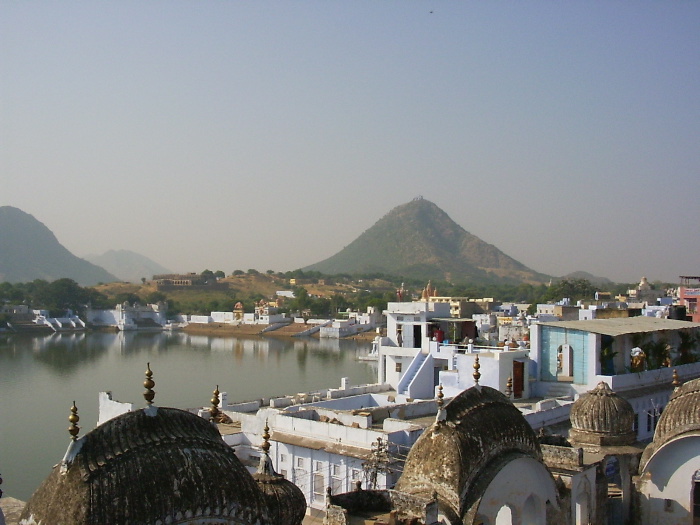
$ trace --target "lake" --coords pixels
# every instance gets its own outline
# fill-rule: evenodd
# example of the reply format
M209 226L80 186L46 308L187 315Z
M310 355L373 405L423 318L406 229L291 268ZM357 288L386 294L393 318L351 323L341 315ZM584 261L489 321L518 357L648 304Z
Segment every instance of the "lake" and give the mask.
M341 377L349 377L351 384L376 383L376 363L360 361L356 357L369 352L370 342L303 338L280 339L271 337L242 338L193 335L182 333L93 332L78 334L56 334L48 336L0 334L0 474L4 480L2 488L6 495L26 501L56 463L60 461L69 443L68 420L71 404L75 400L80 418L81 436L94 427L97 420L99 391L112 391L114 399L144 406L143 391L144 372L149 361L156 384L155 405L182 408L209 406L214 387L228 393L229 402L257 399L261 397L299 393L326 387L339 387Z

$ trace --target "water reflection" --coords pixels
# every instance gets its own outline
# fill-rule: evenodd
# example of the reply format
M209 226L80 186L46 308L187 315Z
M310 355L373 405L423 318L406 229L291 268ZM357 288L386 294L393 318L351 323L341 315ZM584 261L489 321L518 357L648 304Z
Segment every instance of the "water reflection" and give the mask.
M358 361L357 356L368 352L370 344L353 341L298 339L214 337L182 333L94 332L30 336L25 334L0 334L0 468L4 481L3 488L7 495L26 500L63 454L68 443L67 419L72 401L76 401L81 419L82 434L91 429L97 420L97 393L109 389L116 398L143 406L142 392L143 373L149 361L155 374L156 405L185 408L206 405L217 383L232 402L339 386L341 377L348 376L353 384L375 382L377 364Z

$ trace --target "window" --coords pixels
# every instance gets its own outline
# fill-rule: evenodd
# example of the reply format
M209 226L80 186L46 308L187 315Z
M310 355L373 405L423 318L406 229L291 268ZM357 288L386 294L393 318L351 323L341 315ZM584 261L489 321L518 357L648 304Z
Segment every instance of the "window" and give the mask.
M298 468L303 468L304 466L304 460L302 457L298 457L296 463Z
M287 474L287 470L281 468L280 473L285 479L288 479Z
M361 471L358 469L352 469L351 474L351 479L354 481L361 480Z
M313 475L313 499L316 501L320 501L324 500L325 494L325 482L323 474L317 473Z
M282 463L286 463L287 459L286 454L280 454L279 458L279 462Z
M637 433L639 429L639 414L637 413L635 413L633 423L633 429L635 433Z
M315 471L321 471L323 468L322 462L320 461L316 461L315 464Z
M335 464L333 465L332 466L332 475L335 476L340 476L340 472L341 470L340 465Z
M399 373L402 371L402 364L403 363L400 362L396 363L395 371Z
M339 477L331 477L331 486L332 494L337 494L343 492L343 486L342 479Z

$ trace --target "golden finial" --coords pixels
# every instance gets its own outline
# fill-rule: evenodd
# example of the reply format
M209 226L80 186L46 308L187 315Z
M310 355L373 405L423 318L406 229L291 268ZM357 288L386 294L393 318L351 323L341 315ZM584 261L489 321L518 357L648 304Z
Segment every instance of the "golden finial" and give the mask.
M443 386L440 384L438 388L437 401L438 408L440 409L443 407L444 401Z
M269 438L270 440L269 428L266 419L266 423L264 429L263 436L263 442L261 446L261 447L266 455L269 451L270 447Z
M679 387L681 384L681 380L680 382L679 376L676 369L674 369L672 378L673 376L672 386L675 388Z
M213 396L210 401L212 405L210 412L210 420L214 423L219 413L218 405L220 404L220 399L219 397L220 393L217 385L215 390L213 392Z
M71 414L68 419L71 424L68 430L72 440L76 440L79 432L80 428L77 424L80 418L77 414L78 410L74 400L71 409Z
M478 353L475 357L475 360L473 365L474 373L473 371L473 376L475 383L476 386L478 386L481 375L479 371L480 367Z
M510 399L512 395L513 391L513 383L512 376L509 376L507 380L505 395Z
M146 379L143 384L146 390L143 394L146 401L147 401L148 405L152 405L155 396L155 392L152 390L156 383L152 380L153 373L150 368L150 363L147 363L147 369L145 373Z

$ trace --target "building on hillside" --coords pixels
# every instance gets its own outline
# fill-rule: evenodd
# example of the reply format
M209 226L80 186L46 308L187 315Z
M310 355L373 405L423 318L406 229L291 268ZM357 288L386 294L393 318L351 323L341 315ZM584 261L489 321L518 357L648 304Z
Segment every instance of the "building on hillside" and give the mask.
M204 278L199 274L192 272L193 273L181 274L166 274L154 275L153 280L159 288L170 287L183 287L200 285L204 285L206 282Z

